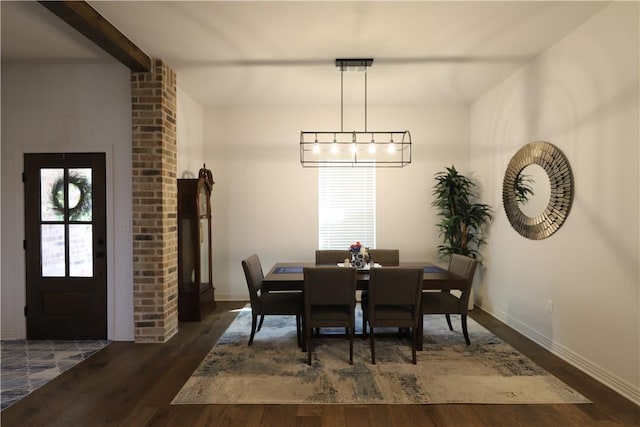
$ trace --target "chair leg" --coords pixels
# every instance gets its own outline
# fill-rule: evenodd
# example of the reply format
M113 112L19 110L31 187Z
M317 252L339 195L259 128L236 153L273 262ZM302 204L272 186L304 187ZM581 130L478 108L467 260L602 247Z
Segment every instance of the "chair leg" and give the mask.
M367 334L367 324L366 317L364 312L363 310L362 321L362 338L365 339Z
M353 365L353 340L355 325L352 327L348 328L349 332L349 361L350 365Z
M445 314L446 319L448 326L451 331L453 331L453 329L450 316L449 314Z
M300 316L298 315L296 315L296 329L297 339L297 343L299 347L302 347L302 342L301 325Z
M374 334L374 330L373 325L372 327L370 323L369 328L370 341L371 353L371 358L372 364L376 365L375 358L375 349Z
M258 326L257 331L260 331L263 324L264 319L264 315L261 315L261 318Z
M251 346L253 341L256 330L257 316L257 315L252 313L252 321L251 332L249 340L248 345Z
M461 320L464 338L467 345L470 345L470 341L467 328L467 315L463 314L461 316Z
M417 337L416 332L416 328L414 327L415 328L411 328L411 332L412 352L412 362L414 365L417 364L416 345L416 341Z
M307 350L307 344L306 329L304 313L301 317L301 324L300 328L301 340L301 348L302 352L306 352Z
M306 333L305 331L306 339L306 344L308 360L308 365L312 365L312 335L311 328L307 328Z
M368 326L369 303L369 296L364 294L360 304L361 305L362 317L362 338L365 339L370 331L370 325Z
M417 343L417 349L420 351L424 350L423 349L423 338L424 340L423 333L423 316L422 313L419 317L418 322L416 334L418 336L416 337Z

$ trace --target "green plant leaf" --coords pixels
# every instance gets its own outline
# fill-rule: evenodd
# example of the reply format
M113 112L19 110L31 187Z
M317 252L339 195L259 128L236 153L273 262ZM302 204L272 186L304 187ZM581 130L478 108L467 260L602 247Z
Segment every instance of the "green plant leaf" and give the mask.
M431 205L437 208L440 221L437 225L444 243L438 246L439 255L444 259L454 253L462 254L475 258L479 257L478 249L485 241L482 237L484 230L492 219L491 206L473 201L477 199L477 186L472 180L459 173L453 164L444 171L435 174L435 183L432 194L434 199Z

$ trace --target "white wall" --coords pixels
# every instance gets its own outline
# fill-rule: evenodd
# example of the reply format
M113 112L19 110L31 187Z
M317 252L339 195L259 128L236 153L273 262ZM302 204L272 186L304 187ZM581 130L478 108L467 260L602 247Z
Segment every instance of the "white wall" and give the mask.
M199 170L205 161L204 156L203 140L204 128L204 111L201 105L179 87L177 89L177 115L176 119L177 135L177 178L197 178Z
M212 196L213 212L213 276L217 299L249 299L240 261L255 252L260 256L265 272L277 261L313 261L318 244L318 169L301 167L299 159L299 135L301 130L332 130L340 127L339 107L255 107L209 108L205 110L205 155L216 180ZM413 163L402 169L377 169L377 247L399 248L403 260L436 260L439 240L435 214L431 206L434 174L453 164L463 172L467 172L468 158L468 124L469 110L467 106L386 106L369 106L369 130L407 129L411 130L413 145ZM358 128L362 109L345 110L345 129Z
M24 236L23 187L21 180L24 153L74 151L81 152L94 151L106 153L107 170L108 292L108 338L116 340L132 340L134 335L133 317L131 211L131 128L130 71L120 64L70 65L14 65L2 64L2 159L2 200L1 303L2 339L18 339L26 337L26 327L23 309L25 302L25 271L22 244Z
M639 57L638 2L618 2L607 7L537 59L477 100L471 108L471 167L478 172L487 195L487 202L496 208L481 284L476 288L476 303L487 311L636 402L640 402L640 311L639 104ZM545 140L559 147L569 159L575 179L575 198L569 217L558 232L545 240L533 241L520 236L510 227L502 206L502 179L509 160L522 145L535 140ZM547 312L547 301L553 302L553 312Z

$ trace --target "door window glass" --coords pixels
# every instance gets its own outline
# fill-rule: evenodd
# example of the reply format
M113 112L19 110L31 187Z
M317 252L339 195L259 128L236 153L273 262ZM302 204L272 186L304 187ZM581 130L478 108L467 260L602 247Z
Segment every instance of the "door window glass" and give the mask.
M93 277L93 227L91 222L93 217L92 194L92 168L41 168L40 172L41 228L41 261L43 277Z
M72 277L93 277L93 237L91 224L71 224L69 227L69 275Z
M64 169L59 169L41 169L40 172L41 189L40 193L41 205L41 221L62 221L64 218L65 199L64 194Z
M65 266L65 228L64 224L41 224L41 255L42 277L63 277L66 275Z
M90 168L76 168L69 169L68 176L69 220L74 221L91 221L92 217L92 177Z

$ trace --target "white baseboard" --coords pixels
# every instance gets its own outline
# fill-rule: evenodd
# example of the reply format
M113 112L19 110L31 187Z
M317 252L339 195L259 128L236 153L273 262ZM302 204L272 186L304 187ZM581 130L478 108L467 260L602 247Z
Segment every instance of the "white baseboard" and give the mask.
M17 336L16 332L15 330L5 331L3 330L0 334L0 340L4 340L9 341L20 339Z
M114 332L113 336L112 341L135 341L135 335L133 330L128 330L130 331L122 331Z
M636 404L640 406L640 388L633 385L613 374L607 370L595 364L576 353L542 335L505 313L490 306L482 305L478 305L478 307L520 333L538 344L544 348L603 384L607 386Z

